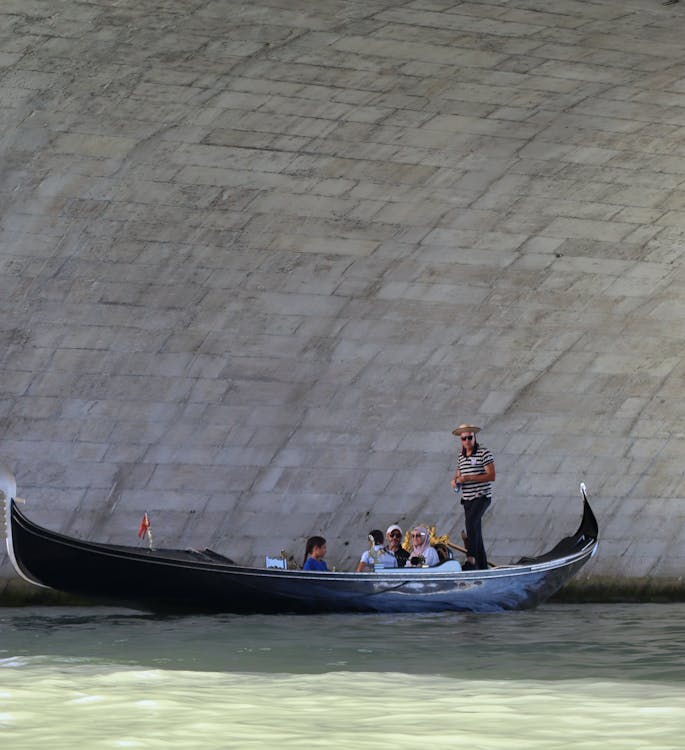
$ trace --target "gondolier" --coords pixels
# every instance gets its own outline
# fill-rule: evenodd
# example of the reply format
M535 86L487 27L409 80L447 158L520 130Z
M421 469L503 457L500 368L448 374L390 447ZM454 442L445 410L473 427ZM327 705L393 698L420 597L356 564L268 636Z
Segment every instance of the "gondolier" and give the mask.
M489 566L482 537L481 520L484 513L492 502L492 484L496 477L494 460L489 450L477 442L476 435L481 428L468 424L462 424L451 432L460 438L461 448L454 477L451 483L455 490L461 489L461 502L464 507L467 555L464 569L485 569Z

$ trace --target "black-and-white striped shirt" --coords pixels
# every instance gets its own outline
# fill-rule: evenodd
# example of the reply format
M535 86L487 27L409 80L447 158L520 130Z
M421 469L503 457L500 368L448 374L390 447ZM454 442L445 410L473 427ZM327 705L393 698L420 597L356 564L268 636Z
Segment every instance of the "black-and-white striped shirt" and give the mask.
M464 476L484 474L486 465L494 464L494 459L489 450L476 442L472 455L467 457L465 449L462 451L458 459L458 468L460 473ZM492 496L491 482L467 482L462 485L462 500L467 502L472 500L481 495L485 495L490 499Z

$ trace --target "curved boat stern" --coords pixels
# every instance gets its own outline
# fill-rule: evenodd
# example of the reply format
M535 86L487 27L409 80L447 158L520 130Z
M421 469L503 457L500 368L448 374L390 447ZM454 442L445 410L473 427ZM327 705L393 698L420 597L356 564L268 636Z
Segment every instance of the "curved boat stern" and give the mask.
M7 466L0 464L0 511L2 511L8 556L15 570L20 577L32 584L45 587L42 583L28 576L20 566L15 555L12 530L12 505L19 500L16 496L16 480L14 474Z

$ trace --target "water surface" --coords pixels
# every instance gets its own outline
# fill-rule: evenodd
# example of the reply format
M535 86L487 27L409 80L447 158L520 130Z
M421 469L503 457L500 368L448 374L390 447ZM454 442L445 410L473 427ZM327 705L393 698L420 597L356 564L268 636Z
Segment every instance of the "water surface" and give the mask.
M543 748L661 749L682 748L685 725L685 605L550 605L528 612L499 614L263 616L154 617L121 610L36 608L0 610L0 737L7 748L70 748L79 743L89 750L109 748L286 748L329 747L363 749L388 745L458 747L511 750Z

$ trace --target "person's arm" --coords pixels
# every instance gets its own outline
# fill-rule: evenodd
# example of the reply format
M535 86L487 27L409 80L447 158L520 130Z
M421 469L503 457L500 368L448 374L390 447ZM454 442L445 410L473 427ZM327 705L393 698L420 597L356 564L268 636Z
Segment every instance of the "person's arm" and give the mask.
M451 486L455 491L457 489L457 485L462 483L461 475L458 462L456 467L454 476L451 482Z
M484 466L484 473L473 475L463 475L458 473L455 477L455 480L461 482L462 484L469 483L475 483L494 482L496 477L495 464L492 462Z

